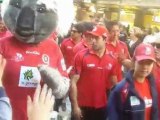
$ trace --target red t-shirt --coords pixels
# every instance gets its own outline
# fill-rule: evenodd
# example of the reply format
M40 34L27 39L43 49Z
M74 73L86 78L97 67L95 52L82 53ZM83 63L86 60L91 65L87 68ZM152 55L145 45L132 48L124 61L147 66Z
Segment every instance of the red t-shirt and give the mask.
M130 58L129 52L127 46L124 42L120 41L117 41L117 42L116 46L112 45L108 40L106 43L106 47L109 52L114 58L118 60L118 54L124 54L126 58ZM118 81L121 81L123 77L122 74L122 64L119 62L117 65L117 73Z
M35 88L40 81L41 81L41 77L37 67L40 64L46 64L54 68L57 68L63 76L67 76L63 57L59 48L55 42L50 40L46 40L36 45L32 44L28 44L20 42L15 38L11 36L12 37L5 38L0 41L0 52L4 57L6 60L6 64L4 72L3 81L4 86L8 96L9 96L11 102L13 114L13 120L27 120L27 105L27 95L33 96L32 95L34 94Z
M152 98L150 88L149 82L146 78L145 81L142 83L139 82L135 80L134 82L135 88L138 93L143 100L144 100L145 104L145 120L152 120L150 119L151 117L151 112L152 102Z
M73 49L76 44L71 38L66 38L66 40L65 38L61 44L61 50L64 57L67 68L67 69L71 66L73 66L74 60L74 54Z
M114 59L107 53L106 52L102 58L101 58L96 55L93 51L87 49L82 51L81 51L76 55L75 59L74 70L75 74L79 74L80 76L80 78L77 83L77 87L78 103L80 107L84 106L98 108L106 106L107 102L106 93L106 89L110 89L110 83L109 79L111 75L116 75L116 63Z

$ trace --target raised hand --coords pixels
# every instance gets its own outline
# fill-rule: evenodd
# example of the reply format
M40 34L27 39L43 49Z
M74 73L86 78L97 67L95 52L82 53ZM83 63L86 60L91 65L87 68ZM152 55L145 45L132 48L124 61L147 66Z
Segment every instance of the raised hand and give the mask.
M2 78L4 70L5 64L6 66L6 60L2 57L4 56L0 55L0 86L2 86Z
M54 101L54 96L52 95L52 91L50 88L49 90L47 86L45 83L43 87L42 90L40 85L37 86L35 93L33 97L33 101L29 95L28 97L27 104L27 108L28 120L49 120L50 118L50 111L52 110L53 106L55 99Z

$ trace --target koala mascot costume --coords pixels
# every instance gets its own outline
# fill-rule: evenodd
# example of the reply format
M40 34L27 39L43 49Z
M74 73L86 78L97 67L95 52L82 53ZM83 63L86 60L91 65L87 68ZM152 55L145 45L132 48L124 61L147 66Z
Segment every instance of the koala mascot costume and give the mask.
M59 48L57 44L51 39L50 35L55 31L60 34L67 32L70 26L73 19L73 13L74 13L72 0L39 0L3 0L2 4L1 9L2 18L5 24L9 31L13 34L9 37L5 38L0 41L0 51L3 56L7 61L6 66L4 71L3 82L6 92L10 99L12 107L13 115L13 120L27 120L27 114L26 110L27 96L28 95L32 96L38 83L42 83L42 86L45 81L49 87L52 88L54 94L56 98L63 98L67 94L69 87L70 83L67 75L63 57Z

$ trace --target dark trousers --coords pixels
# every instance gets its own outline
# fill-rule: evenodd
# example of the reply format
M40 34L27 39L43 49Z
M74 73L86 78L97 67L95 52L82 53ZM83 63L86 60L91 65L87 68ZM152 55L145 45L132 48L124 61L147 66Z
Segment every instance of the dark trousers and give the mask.
M82 120L106 120L107 116L107 114L106 107L98 108L85 107L81 107L83 117ZM73 118L72 118L72 120L77 120Z

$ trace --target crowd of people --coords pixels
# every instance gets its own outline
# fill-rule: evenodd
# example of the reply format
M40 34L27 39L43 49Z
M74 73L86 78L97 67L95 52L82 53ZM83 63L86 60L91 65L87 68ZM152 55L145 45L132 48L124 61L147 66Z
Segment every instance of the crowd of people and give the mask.
M72 25L68 36L59 44L64 58L70 80L70 85L69 96L72 110L71 115L71 120L160 120L160 80L159 76L160 70L160 34L158 28L155 27L155 32L148 31L148 35L140 27L133 27L129 29L128 34L124 31L121 31L121 25L116 21L110 21L105 24L100 24L92 22L81 22ZM49 114L53 106L55 100L51 90L44 84L42 88L39 84L36 89L32 100L29 95L27 99L27 115L29 120L45 120L49 119ZM12 107L6 94L2 82L2 78L4 69L6 62L4 58L0 55L0 119L4 118L8 120L12 120Z
M67 69L71 80L71 85L69 95L71 103L72 113L72 120L130 120L160 120L160 115L158 111L160 110L160 81L158 76L160 68L159 66L160 52L160 39L159 34L157 29L157 33L152 33L152 39L147 37L151 35L146 33L145 31L138 27L133 27L129 29L128 33L121 28L122 26L119 22L115 21L110 21L105 24L99 24L92 22L84 22L78 23L72 26L70 32L70 36L64 39L60 45L64 58L66 62Z

